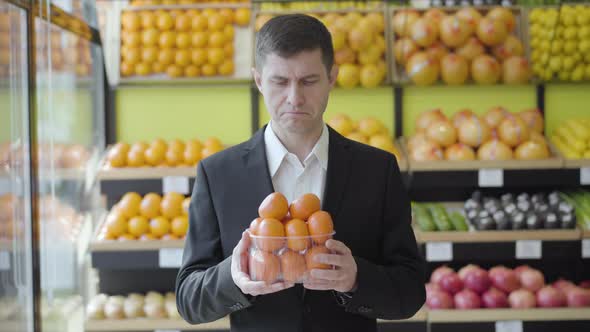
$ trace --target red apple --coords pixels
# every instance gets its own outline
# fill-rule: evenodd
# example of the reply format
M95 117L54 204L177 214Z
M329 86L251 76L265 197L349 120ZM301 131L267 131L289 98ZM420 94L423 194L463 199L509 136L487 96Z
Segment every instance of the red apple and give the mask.
M460 309L476 309L481 307L481 301L479 296L474 292L470 290L466 289L454 295L454 300L455 308Z
M522 272L526 270L531 269L531 267L527 265L521 265L513 269L519 279Z
M564 292L566 292L570 289L576 287L576 285L570 281L569 280L559 279L553 283L552 286Z
M429 309L450 309L454 307L453 298L447 293L443 291L437 291L435 290L427 295L426 304Z
M508 298L509 302L511 308L524 309L532 308L536 307L536 299L533 293L529 291L524 289L520 289L515 291L510 294Z
M445 265L444 265L435 269L431 275L430 282L435 284L439 284L440 281L444 275L451 274L455 273L455 271L451 268Z
M467 274L468 273L475 270L480 269L481 269L481 267L477 265L473 264L468 264L460 269L458 272L458 274L461 280L464 281Z
M516 290L520 288L520 283L516 275L512 270L505 267L499 266L501 267L495 267L490 270L489 275L492 281L493 286L504 292L509 293Z
M489 308L505 308L509 307L508 297L505 293L493 287L492 287L482 295L482 302L484 307Z
M567 303L567 299L565 295L562 291L557 288L550 286L545 286L538 291L536 295L537 303L539 307L549 308L550 307L564 307Z
M542 288L545 284L544 275L539 271L535 269L529 268L520 272L519 279L522 287L532 292L536 292Z
M442 291L442 289L439 285L435 283L430 282L425 285L425 289L427 293L430 293L434 291Z
M466 288L471 290L479 294L486 292L490 287L492 283L488 274L486 270L480 269L474 269L467 272L464 279L464 283Z
M464 284L456 273L451 273L453 274L447 274L442 277L439 283L439 285L443 290L448 292L451 294L455 294L462 290L464 286Z
M570 289L566 296L567 298L567 305L570 307L590 307L590 289L586 289L579 287L575 287Z

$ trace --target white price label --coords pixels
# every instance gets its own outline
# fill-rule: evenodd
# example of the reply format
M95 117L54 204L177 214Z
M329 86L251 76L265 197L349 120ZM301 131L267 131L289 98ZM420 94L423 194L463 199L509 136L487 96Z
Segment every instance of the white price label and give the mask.
M163 193L176 192L182 194L189 194L189 178L182 176L168 176L163 178Z
M582 258L590 258L590 239L583 239L582 242Z
M503 178L503 169L480 169L478 172L478 181L479 187L501 187L504 185Z
M179 248L164 248L159 250L159 268L178 268L181 266L182 260L183 249Z
M451 261L453 260L453 247L451 242L432 242L426 244L426 260L430 262L434 262Z
M5 271L10 270L10 255L8 251L0 251L0 271Z
M496 321L495 324L495 332L522 332L523 330L523 323L522 321L518 321L514 320L516 321Z
M590 167L584 167L580 168L580 184L583 185L590 185Z
M538 259L542 258L542 241L538 240L520 240L516 242L516 259Z

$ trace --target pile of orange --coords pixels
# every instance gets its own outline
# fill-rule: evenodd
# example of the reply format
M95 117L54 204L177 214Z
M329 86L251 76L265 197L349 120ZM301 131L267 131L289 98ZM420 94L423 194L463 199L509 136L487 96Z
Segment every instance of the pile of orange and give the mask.
M249 232L252 236L252 247L250 251L249 269L252 280L261 280L271 284L280 279L291 282L300 282L305 276L306 272L312 269L330 269L329 265L314 262L314 258L317 254L330 252L325 246L325 242L332 237L334 230L333 222L329 213L321 210L320 199L313 194L305 194L290 204L282 193L275 192L266 197L259 207L259 217L252 221L249 228Z
M153 240L157 239L166 240L172 240L184 238L188 230L188 209L190 202L190 197L185 197L181 194L172 192L166 194L162 196L154 193L150 193L142 197L137 193L133 192L129 192L124 195L118 203L114 205L107 217L99 235L99 240Z
M365 14L357 12L350 12L346 14L330 13L321 15L315 14L308 14L322 21L331 33L334 50L335 63L340 66L337 81L338 85L345 88L352 88L359 85L363 87L370 88L378 86L386 79L387 69L385 58L386 45L384 33L385 21L382 13L372 12ZM262 14L256 17L255 28L257 32L273 15Z
M224 148L220 140L215 137L211 137L202 142L196 139L186 141L182 141L177 139L173 140L168 143L161 139L156 139L149 144L145 142L138 142L131 145L123 142L119 142L109 149L106 159L107 166L115 168L126 167L143 167L166 166L170 167L183 166L195 166L199 161L220 151Z
M234 24L238 26L248 26L250 19L250 10L246 8L222 8L218 9L210 8L200 9L181 7L177 9L161 9L131 10L123 11L121 15L121 46L120 51L121 57L120 70L121 76L146 76L154 74L165 73L170 77L228 76L234 74ZM180 2L143 1L140 5L176 5ZM192 4L196 1L186 2L181 4Z
M395 155L399 161L401 154L394 144L393 139L389 131L381 121L371 117L365 117L357 121L353 121L348 115L341 113L329 119L327 123L335 130L342 135L350 139L361 143L370 145L389 152Z

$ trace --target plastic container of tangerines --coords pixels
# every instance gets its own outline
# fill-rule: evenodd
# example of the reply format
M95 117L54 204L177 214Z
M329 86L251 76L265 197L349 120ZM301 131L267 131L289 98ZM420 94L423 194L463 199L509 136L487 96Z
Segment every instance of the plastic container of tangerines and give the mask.
M327 240L333 238L335 233L332 219L329 213L321 210L319 198L312 194L306 194L289 204L281 193L272 193L261 204L259 210L260 217L252 221L248 230L250 238L249 257L249 270L250 278L255 281L263 281L268 284L285 281L285 282L302 283L306 281L312 269L333 269L334 266L316 262L314 257L319 254L332 253L325 245Z

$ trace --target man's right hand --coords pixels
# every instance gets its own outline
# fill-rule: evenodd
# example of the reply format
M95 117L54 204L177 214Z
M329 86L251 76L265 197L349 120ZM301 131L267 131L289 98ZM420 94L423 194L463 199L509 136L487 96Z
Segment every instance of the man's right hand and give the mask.
M279 282L268 285L263 281L251 281L248 270L249 255L248 250L249 249L251 240L247 231L243 231L241 240L240 240L234 249L232 255L231 270L232 278L237 287L245 294L255 296L273 293L295 286L293 283L287 283Z

